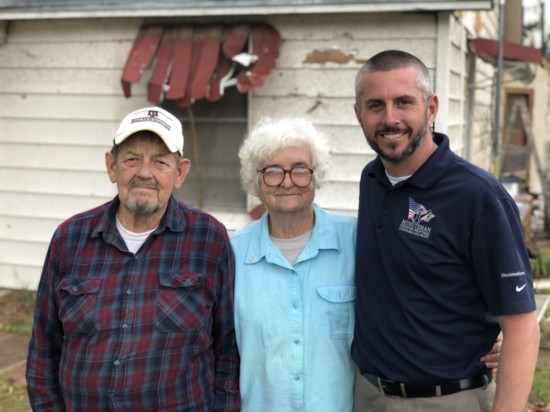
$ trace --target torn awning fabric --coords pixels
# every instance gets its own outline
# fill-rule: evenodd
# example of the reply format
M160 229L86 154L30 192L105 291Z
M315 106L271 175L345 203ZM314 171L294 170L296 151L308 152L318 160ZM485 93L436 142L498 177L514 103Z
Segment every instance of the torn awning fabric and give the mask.
M520 44L504 41L503 42L503 60L531 63L534 63L544 67L544 61L541 50L537 48L524 46ZM468 40L468 43L470 50L478 55L483 60L496 66L498 50L498 41L496 40L483 38L476 38Z
M224 88L235 85L241 93L246 93L253 88L260 87L264 84L264 79L273 69L278 56L281 39L279 32L269 24L236 24L234 25L182 25L174 26L152 25L142 26L134 42L125 65L121 80L124 96L131 97L131 83L139 83L146 70L151 68L151 74L148 82L147 95L149 101L158 104L164 100L174 100L183 107L188 107L195 101L205 98L211 101L217 101L224 95Z

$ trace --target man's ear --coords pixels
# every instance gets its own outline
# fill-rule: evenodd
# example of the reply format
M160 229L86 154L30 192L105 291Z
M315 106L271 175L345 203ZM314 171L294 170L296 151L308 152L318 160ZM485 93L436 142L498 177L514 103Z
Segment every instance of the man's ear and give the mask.
M428 124L433 124L435 120L438 110L439 103L437 94L434 94L429 98L427 107L428 117Z
M105 161L107 172L112 183L116 183L116 172L115 170L116 166L116 162L114 157L112 153L110 152L106 152L105 155Z
M180 158L182 159L178 159L177 173L176 180L174 184L174 189L179 189L183 183L187 176L190 170L190 167L191 163L189 159L185 158Z

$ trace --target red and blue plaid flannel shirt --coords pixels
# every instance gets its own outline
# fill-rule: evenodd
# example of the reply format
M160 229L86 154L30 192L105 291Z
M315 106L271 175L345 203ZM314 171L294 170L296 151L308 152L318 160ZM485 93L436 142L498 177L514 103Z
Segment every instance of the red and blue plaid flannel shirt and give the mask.
M135 255L128 250L115 225L115 216L119 203L118 199L87 212L76 215L59 226L50 244L38 290L33 331L29 348L27 378L30 401L35 410L140 411L239 411L238 377L239 357L235 339L233 313L234 260L225 228L211 216L186 206L172 197L162 221Z

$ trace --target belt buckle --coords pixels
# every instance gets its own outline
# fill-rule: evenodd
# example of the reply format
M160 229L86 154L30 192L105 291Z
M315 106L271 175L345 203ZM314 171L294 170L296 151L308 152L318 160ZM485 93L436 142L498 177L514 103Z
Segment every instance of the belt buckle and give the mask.
M383 381L384 380L379 377L377 377L378 385L380 391L383 395L396 396L391 393L387 393L384 386ZM403 383L398 383L399 384L400 392L400 396L404 398L408 398L406 391L405 384ZM398 382L388 381L396 384ZM384 381L386 381L385 378Z
M492 379L490 377L487 373L483 373L482 375L482 379L483 387L482 385L483 390L485 390L491 382Z
M384 390L384 387L383 387L381 378L377 376L378 386L380 391L383 395L387 395L386 394Z
M406 398L407 398L406 390L405 388L405 384L403 383L401 383L399 384L401 393L401 397Z
M384 384L383 381L388 381L385 379L383 379L377 376L378 385L380 392L384 395L392 396L391 391L389 392L387 392ZM402 392L404 392L404 388L402 388ZM403 385L402 383L401 385Z

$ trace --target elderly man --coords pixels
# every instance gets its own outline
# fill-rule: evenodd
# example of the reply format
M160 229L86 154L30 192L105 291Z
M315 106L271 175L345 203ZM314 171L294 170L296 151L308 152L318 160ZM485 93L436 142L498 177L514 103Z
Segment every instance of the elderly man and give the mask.
M209 215L177 201L171 193L183 184L191 164L183 156L184 141L180 121L162 108L151 107L135 111L124 118L115 136L113 148L105 157L109 179L117 185L118 195L110 202L70 218L58 227L49 246L38 290L33 331L30 343L26 375L31 406L36 410L213 411L238 411L240 406L238 387L239 358L235 338L233 315L234 262L226 230L222 224Z

